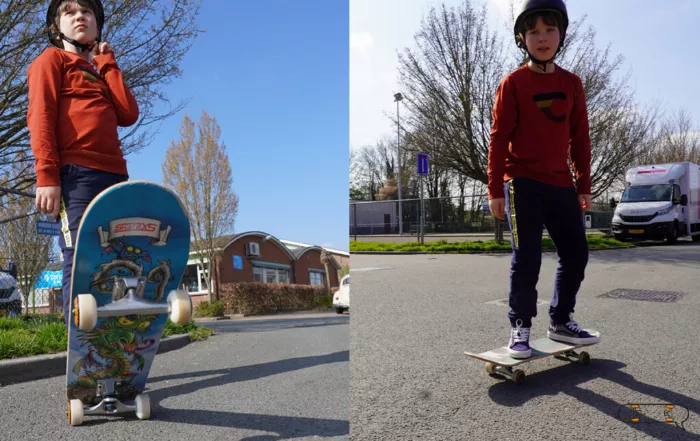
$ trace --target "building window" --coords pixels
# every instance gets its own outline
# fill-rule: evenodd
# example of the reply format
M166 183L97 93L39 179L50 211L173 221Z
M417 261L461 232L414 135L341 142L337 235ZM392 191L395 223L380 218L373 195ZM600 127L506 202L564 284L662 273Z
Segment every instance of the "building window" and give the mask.
M289 270L283 269L268 268L255 266L253 268L253 280L257 282L268 283L275 283L290 284Z
M325 286L325 273L321 271L315 270L310 270L310 285L315 286Z

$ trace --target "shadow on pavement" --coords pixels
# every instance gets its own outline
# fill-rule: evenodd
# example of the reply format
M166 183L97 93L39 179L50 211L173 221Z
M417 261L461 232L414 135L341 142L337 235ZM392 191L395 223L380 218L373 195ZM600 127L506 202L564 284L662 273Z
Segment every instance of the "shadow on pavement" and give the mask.
M252 414L246 414L205 410L185 410L164 408L154 406L158 421L163 421L264 431L277 433L277 435L264 435L246 438L247 441L268 441L317 436L329 437L349 434L349 421ZM269 376L325 364L349 362L349 350L329 354L288 359L254 365L154 377L148 380L150 385L168 380L187 379L188 383L147 391L154 404L169 397L188 394L199 390L238 382L254 380ZM198 377L209 377L213 375L217 376L196 381Z
M527 375L524 382L519 385L504 381L491 387L489 391L490 398L500 405L512 407L519 406L533 398L550 395L565 394L572 396L581 402L597 409L612 418L619 419L632 428L663 441L680 440L700 440L700 435L687 431L692 417L689 413L700 414L700 401L670 390L637 381L633 376L620 370L627 365L617 361L605 359L594 359L585 367L574 363ZM627 405L635 402L618 403L602 395L577 386L594 379L604 379L618 384L632 390L637 394L653 397L636 403L640 405L638 414ZM673 423L664 422L664 406L657 405L651 406L651 403L667 403L676 406L669 414L674 419ZM631 421L632 416L638 416L641 421L636 423ZM692 421L694 428L699 426L697 421Z

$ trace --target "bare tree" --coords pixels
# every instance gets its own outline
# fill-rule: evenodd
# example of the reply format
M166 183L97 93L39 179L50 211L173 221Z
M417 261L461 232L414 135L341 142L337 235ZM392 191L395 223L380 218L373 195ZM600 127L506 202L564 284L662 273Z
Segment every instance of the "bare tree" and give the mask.
M184 108L186 101L173 105L162 90L162 86L181 76L180 62L200 31L196 23L201 0L125 0L104 2L106 20L103 32L103 40L111 44L125 81L139 103L140 119L134 126L120 130L123 151L126 155L147 146L153 137L152 127ZM45 29L46 0L0 0L0 65L0 173L14 172L9 175L8 184L13 187L24 187L33 183L35 178L26 120L26 114L28 101L26 75L29 64L49 45ZM158 105L166 111L155 112ZM22 151L26 155L16 155Z
M16 219L10 222L0 224L0 257L16 263L18 285L26 306L25 313L29 313L29 298L42 272L50 261L57 256L53 256L53 237L37 234L36 223L42 218L38 215L26 215L35 211L34 200L31 198L10 193L0 193L3 210L3 216ZM21 175L17 169L21 167L21 157L14 161L14 171L16 175ZM34 193L34 187L26 185L16 190ZM7 175L0 179L0 186L6 186L8 179ZM22 155L21 151L18 155Z
M694 124L691 116L687 111L680 109L673 115L663 120L658 126L656 131L651 137L650 147L644 156L637 161L637 164L652 164L689 161L696 164L700 163L700 133Z
M162 168L164 184L172 188L179 196L190 219L193 238L192 247L197 254L202 268L206 270L209 301L212 302L212 265L215 257L216 239L224 235L233 233L239 200L232 188L232 175L225 146L220 140L220 128L214 117L209 116L206 112L202 112L200 119L197 123L197 133L195 133L195 124L186 114L180 129L180 139L172 142L166 153Z
M479 182L486 183L492 112L497 87L507 73L523 63L523 55L513 51L512 27L507 35L508 47L506 52L502 39L488 28L486 4L477 9L471 0L465 0L458 8L433 8L425 18L415 36L416 49L406 49L399 56L399 74L408 114L401 117L412 136L412 143L432 156L432 163L442 165ZM616 77L623 61L622 57L611 58L610 44L602 51L595 45L595 30L591 27L583 28L585 17L577 22L573 20L567 33L566 44L556 63L580 76L584 85L589 113L592 150L592 191L594 197L602 194L629 164L642 153L659 108L640 109L628 85L629 76Z

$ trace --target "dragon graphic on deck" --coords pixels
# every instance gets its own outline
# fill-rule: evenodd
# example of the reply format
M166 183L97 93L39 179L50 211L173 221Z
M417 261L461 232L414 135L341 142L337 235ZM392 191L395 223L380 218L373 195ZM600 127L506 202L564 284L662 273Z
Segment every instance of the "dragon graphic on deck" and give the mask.
M155 338L143 338L139 336L147 333L152 321L159 315L132 315L112 318L103 322L100 327L92 330L79 332L78 339L82 346L88 345L88 354L80 359L72 368L72 372L79 377L76 381L68 385L68 396L74 398L78 398L86 404L92 403L96 397L96 387L99 380L112 378L117 379L116 392L124 396L135 395L130 383L133 379L143 368L145 363L143 356L139 352L151 348L155 343Z

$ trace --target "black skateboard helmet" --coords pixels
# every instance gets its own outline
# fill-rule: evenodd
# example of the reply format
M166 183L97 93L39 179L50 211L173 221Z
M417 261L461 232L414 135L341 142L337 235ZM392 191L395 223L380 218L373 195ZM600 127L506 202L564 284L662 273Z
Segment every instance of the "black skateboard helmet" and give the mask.
M517 46L525 51L531 60L538 65L544 70L547 63L551 62L554 58L547 60L538 60L528 51L524 39L520 37L525 31L524 26L524 22L527 17L534 13L547 11L557 13L560 17L560 21L562 24L560 31L560 39L559 46L554 56L559 53L564 43L569 22L566 6L563 0L523 0L517 10L514 26L514 35Z
M46 21L48 37L51 44L55 46L64 49L63 40L67 41L75 46L82 52L92 50L94 43L82 44L74 40L68 38L59 31L58 23L55 22L57 12L60 5L67 1L74 1L77 3L86 5L93 11L96 21L98 33L96 42L100 42L104 23L104 10L100 0L51 0L47 12Z

